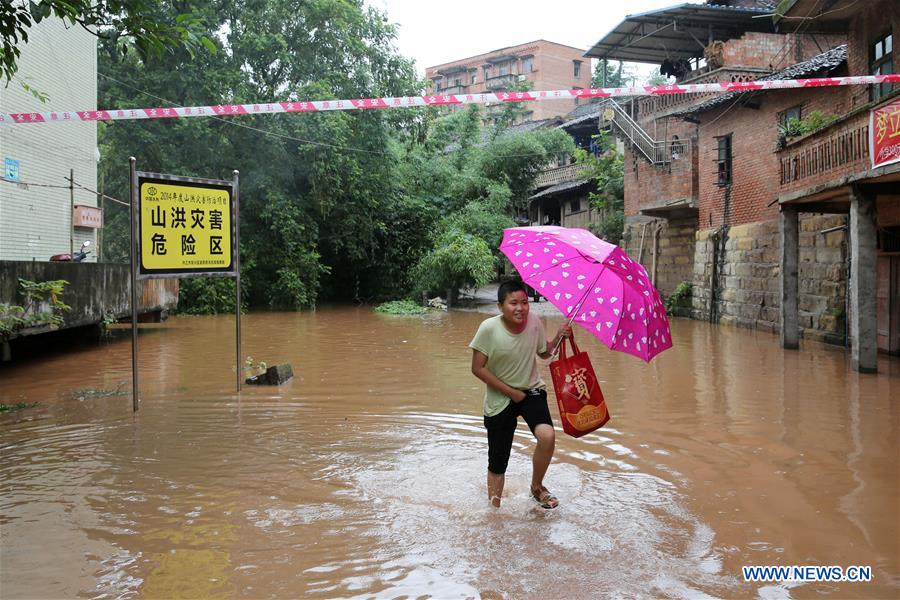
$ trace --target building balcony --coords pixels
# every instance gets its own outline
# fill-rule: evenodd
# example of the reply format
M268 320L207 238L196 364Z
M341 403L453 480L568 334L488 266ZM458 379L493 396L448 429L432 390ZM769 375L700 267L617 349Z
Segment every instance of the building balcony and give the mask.
M870 168L869 143L869 110L857 110L825 128L813 133L787 141L784 147L777 152L780 168L780 192L784 193L820 185L853 173L865 171Z
M650 164L638 162L638 171L626 177L626 203L630 208L629 214L638 214L668 219L675 219L696 216L699 204L699 175L698 164L699 154L697 146L690 138L665 145L666 159L664 164Z
M539 173L535 181L535 187L541 188L569 182L584 180L588 169L588 165L578 163L545 169Z
M652 115L660 117L677 110L682 110L692 105L700 103L720 94L714 92L707 93L669 94L641 98L638 102L638 115ZM737 69L724 67L719 69L694 76L677 82L678 85L729 82L742 82L753 81L770 73L768 70L743 68Z
M513 88L518 80L519 75L511 74L506 75L501 75L488 78L485 82L486 89L491 92L509 90Z

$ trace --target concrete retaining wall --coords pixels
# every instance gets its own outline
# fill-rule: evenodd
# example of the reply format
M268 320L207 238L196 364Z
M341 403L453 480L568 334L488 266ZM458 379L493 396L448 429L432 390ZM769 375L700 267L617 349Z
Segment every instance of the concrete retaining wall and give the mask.
M130 316L130 269L129 265L99 263L64 263L13 261L0 261L0 302L22 305L18 282L19 278L37 282L62 279L69 282L62 297L62 301L71 306L71 310L63 314L64 322L61 328L70 328L101 323L107 316L118 318ZM152 279L138 282L139 313L144 314L177 308L178 292L178 279Z
M693 318L706 320L710 319L714 252L718 247L718 261L715 288L717 321L721 323L780 332L780 281L778 220L773 220L726 228L697 231L693 278ZM801 335L806 338L840 344L844 344L847 283L847 233L843 229L822 235L820 231L844 225L848 219L843 215L800 217L799 320Z
M696 217L670 220L643 217L632 217L626 223L623 244L625 250L635 261L641 256L641 261L655 282L655 286L664 297L671 295L682 281L692 281L697 225ZM656 244L656 272L653 274L654 256L654 230L659 226L658 240ZM643 239L643 254L640 247Z

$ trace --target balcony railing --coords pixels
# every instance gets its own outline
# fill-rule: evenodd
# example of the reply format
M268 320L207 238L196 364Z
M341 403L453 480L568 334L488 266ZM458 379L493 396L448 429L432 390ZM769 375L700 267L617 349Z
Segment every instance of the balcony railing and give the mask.
M708 93L668 94L642 98L638 103L638 111L640 115L645 115L670 112L703 102L719 94L715 92ZM765 70L757 70L721 68L711 72L677 82L678 85L726 82L739 82L754 81L770 72Z
M443 95L461 95L466 93L468 86L466 85L461 85L459 86L451 86L441 89L440 94Z
M586 178L586 172L589 168L588 165L575 163L558 167L548 168L539 173L536 179L536 187L541 188L568 182L582 180Z
M666 165L674 158L676 154L683 155L687 148L687 140L679 143L673 148L664 140L655 140L629 115L627 111L612 98L606 98L601 104L601 128L608 126L612 128L614 134L619 138L631 144L633 150L641 155L653 165Z
M490 91L501 90L507 90L514 86L518 79L518 75L512 74L504 75L490 77L485 81L486 89Z
M787 186L802 180L847 170L863 170L867 168L869 157L869 136L868 113L864 112L793 142L779 152L780 170L780 186Z

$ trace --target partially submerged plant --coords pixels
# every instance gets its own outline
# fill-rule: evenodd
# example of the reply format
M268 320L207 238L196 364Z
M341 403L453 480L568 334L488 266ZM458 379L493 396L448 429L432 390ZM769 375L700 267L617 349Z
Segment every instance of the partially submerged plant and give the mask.
M692 297L692 283L688 281L682 281L676 288L672 294L665 300L665 307L668 314L671 314L675 308L680 305L681 300Z
M421 306L411 300L398 300L384 303L375 307L375 312L396 315L419 315L427 313L429 309Z
M249 377L255 376L264 373L267 369L267 363L262 361L255 363L252 356L248 356L245 361L244 367L245 375Z
M63 320L61 313L70 310L70 306L61 301L61 297L68 282L64 280L53 280L42 282L35 282L19 278L20 295L25 299L23 305L0 303L0 339L9 338L13 332L30 327L47 326L51 329L56 329L62 324ZM44 309L44 305L49 305L49 310Z

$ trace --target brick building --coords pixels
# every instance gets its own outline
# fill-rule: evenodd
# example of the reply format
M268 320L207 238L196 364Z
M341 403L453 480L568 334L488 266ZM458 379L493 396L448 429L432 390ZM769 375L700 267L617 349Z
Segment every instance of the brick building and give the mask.
M0 260L47 261L51 255L77 250L84 240L96 244L96 232L102 225L102 216L98 213L96 196L78 187L71 193L65 186L72 170L77 183L96 190L97 154L97 123L92 122L38 123L23 125L4 125L0 131L0 155L4 168L0 185ZM60 19L51 16L30 28L28 43L21 45L18 77L0 92L0 113L16 113L85 110L96 110L97 94L96 37L79 27L69 27ZM26 81L31 87L48 96L43 104L19 84L18 80ZM95 260L96 252L92 251L87 260ZM58 188L41 185L63 186Z
M884 351L900 352L896 256L890 251L896 241L900 180L897 164L872 170L868 149L870 111L895 99L897 92L886 85L874 90L860 86L723 94L693 94L645 97L626 105L607 100L603 118L626 143L626 247L633 257L642 257L662 294L670 294L681 280L693 283L692 317L780 332L787 347L796 347L800 336L851 345L854 365L861 370L875 369L877 296L877 346ZM757 18L772 11L751 1L678 6L629 17L588 52L590 57L674 65L679 84L852 75L893 72L892 31L900 27L900 6L886 0L857 5L852 1L830 3L832 12L813 19L783 19ZM812 118L828 126L793 140L784 135L788 121L804 123ZM818 3L799 1L786 3L787 17L809 15Z
M529 82L532 90L563 90L589 88L591 84L590 60L583 57L583 50L544 40L537 40L509 47L427 68L426 73L430 94L467 94L492 93L512 90L523 82ZM541 120L564 115L574 109L577 104L577 99L568 98L531 103L522 120Z
M529 199L528 218L531 225L560 225L566 227L586 228L589 224L597 222L600 216L597 210L591 206L589 194L596 189L594 183L585 178L587 174L583 165L573 163L569 160L563 160L544 168L535 181L535 191ZM571 136L576 146L586 150L591 150L594 142L592 136L596 134L599 116L599 103L580 105L563 119L558 119L554 126L564 130Z

